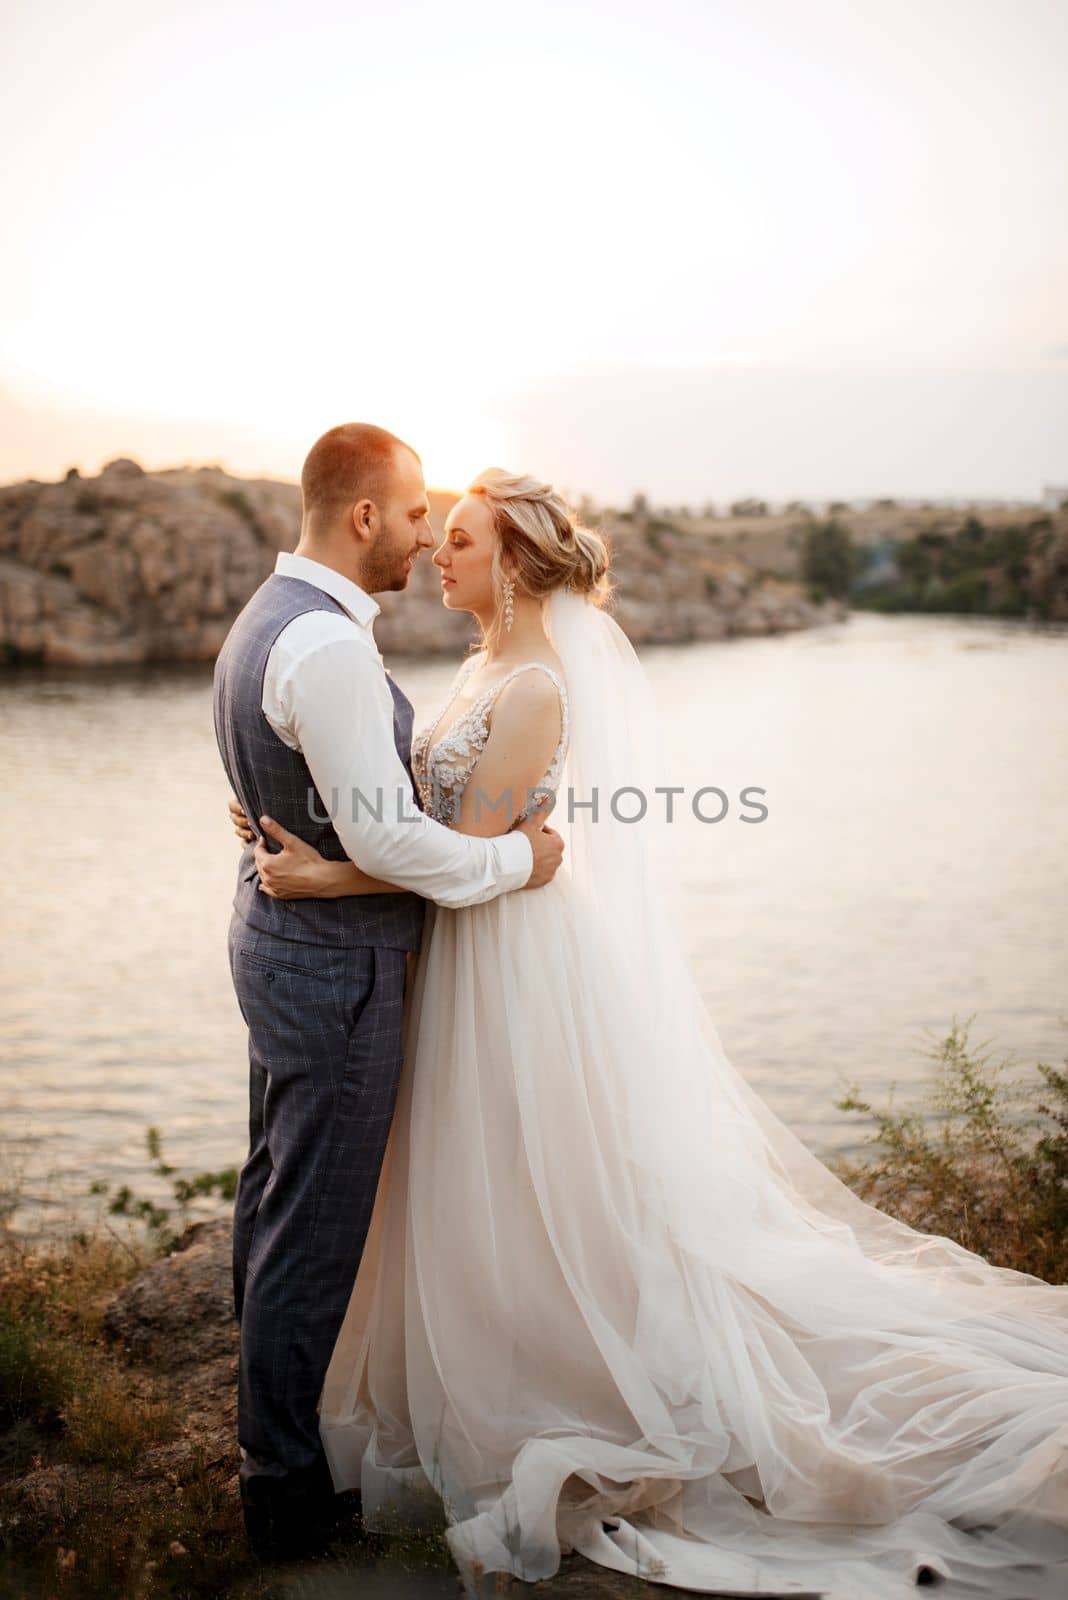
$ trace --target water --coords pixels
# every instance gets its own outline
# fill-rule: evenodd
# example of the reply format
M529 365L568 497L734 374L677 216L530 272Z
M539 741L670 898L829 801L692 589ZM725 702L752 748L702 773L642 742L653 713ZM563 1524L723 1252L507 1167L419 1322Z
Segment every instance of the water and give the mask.
M774 1108L821 1157L858 1148L865 1127L833 1106L849 1080L881 1104L893 1079L906 1100L931 1070L923 1049L974 1011L972 1037L1029 1064L1068 1056L1065 980L1068 916L1068 630L973 618L857 616L829 628L776 638L660 648L643 655L663 707L668 783L724 788L733 804L721 824L680 823L671 833L670 870L683 896L686 936L700 985L729 1056ZM0 1152L4 1175L22 1185L15 1227L52 1227L96 1178L168 1198L145 1153L144 1128L161 1127L166 1157L186 1172L239 1164L246 1147L247 1081L244 1031L230 985L224 945L238 848L224 810L228 793L212 735L209 669L161 669L130 673L14 673L0 684L0 758L4 771L2 909L5 954L0 986ZM389 659L425 722L453 672L451 663ZM768 820L744 825L736 796L748 784L764 788Z

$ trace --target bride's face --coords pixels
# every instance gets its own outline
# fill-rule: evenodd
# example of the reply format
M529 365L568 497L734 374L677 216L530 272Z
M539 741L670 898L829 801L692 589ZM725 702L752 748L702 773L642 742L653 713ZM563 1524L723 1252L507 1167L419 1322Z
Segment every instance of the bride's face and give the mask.
M432 558L441 575L443 604L448 608L480 613L493 610L494 601L491 571L495 537L491 510L483 495L465 495L449 512L445 525L445 536Z

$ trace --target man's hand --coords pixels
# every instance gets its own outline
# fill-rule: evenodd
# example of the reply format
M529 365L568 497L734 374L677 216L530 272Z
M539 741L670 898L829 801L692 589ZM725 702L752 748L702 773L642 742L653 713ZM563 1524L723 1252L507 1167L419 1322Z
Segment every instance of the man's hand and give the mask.
M563 839L555 830L544 826L544 818L551 811L554 802L551 797L545 799L525 820L518 824L515 831L524 832L530 840L533 854L533 867L530 877L521 887L526 890L543 886L551 880L562 862L564 847Z
M264 835L255 848L254 857L260 880L258 891L277 899L323 898L324 873L328 872L328 864L315 848L265 815L259 819ZM275 852L269 850L266 842L268 838L280 845L281 849Z

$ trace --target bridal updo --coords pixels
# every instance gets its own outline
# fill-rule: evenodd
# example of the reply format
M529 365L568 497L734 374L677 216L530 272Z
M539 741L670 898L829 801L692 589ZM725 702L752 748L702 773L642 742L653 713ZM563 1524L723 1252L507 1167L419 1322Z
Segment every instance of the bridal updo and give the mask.
M569 510L563 498L551 486L531 475L513 474L497 467L482 471L465 492L484 497L492 513L496 540L492 568L495 593L502 594L506 577L512 575L518 591L541 599L563 586L599 605L604 605L611 592L608 546L600 533L583 525Z

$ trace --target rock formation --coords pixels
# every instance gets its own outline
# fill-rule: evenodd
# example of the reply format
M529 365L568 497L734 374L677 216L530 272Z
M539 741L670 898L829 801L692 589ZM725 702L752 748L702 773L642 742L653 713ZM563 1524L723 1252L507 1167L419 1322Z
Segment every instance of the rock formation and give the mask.
M97 477L82 477L75 468L59 483L32 481L0 487L0 661L93 665L213 659L236 613L273 566L277 551L294 548L299 530L301 493L295 484L234 478L215 465L147 473L134 461L120 458L108 464ZM797 581L757 572L734 551L725 552L704 532L662 519L609 514L603 525L612 545L616 617L634 642L668 642L776 632L836 619L845 614L841 603L811 604ZM383 595L375 635L384 654L460 652L471 635L470 620L443 608L435 570L426 555L416 564L407 593ZM434 493L431 520L439 534L454 496Z

